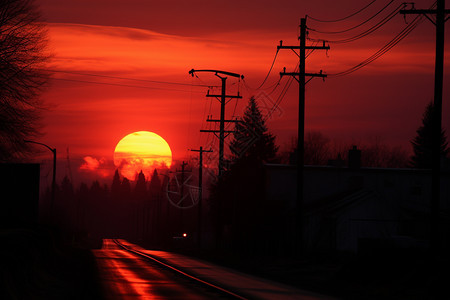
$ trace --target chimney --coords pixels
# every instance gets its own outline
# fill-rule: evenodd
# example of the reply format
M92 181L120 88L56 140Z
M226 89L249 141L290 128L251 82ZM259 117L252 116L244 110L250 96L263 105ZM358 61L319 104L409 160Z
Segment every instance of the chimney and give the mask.
M361 166L361 150L357 149L357 146L353 146L353 148L349 150L348 157L348 165L350 169L359 169Z

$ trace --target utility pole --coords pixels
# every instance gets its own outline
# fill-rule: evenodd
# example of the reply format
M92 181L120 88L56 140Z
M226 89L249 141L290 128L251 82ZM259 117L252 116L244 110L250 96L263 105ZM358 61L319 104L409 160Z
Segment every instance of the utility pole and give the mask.
M181 201L184 197L184 178L185 168L187 165L188 164L184 161L183 160L181 167L182 167L181 172L181 183L182 181L181 190Z
M199 171L198 178L199 182L198 201L198 246L200 249L201 245L202 227L202 190L203 186L202 182L203 166L203 153L206 152L214 152L211 150L203 150L203 146L202 148L201 146L199 150L192 149L189 151L198 152L199 152Z
M299 58L299 72L287 72L285 67L283 72L280 72L280 76L292 76L299 82L299 101L298 124L297 164L297 192L296 215L296 221L297 237L300 244L300 249L302 249L304 245L303 236L303 220L302 216L303 212L303 180L304 158L304 134L305 112L305 93L306 77L319 77L324 78L328 76L321 73L306 73L305 69L306 61L306 50L327 50L331 48L329 46L325 46L325 41L322 46L306 46L306 37L307 33L306 18L301 18L300 25L300 34L299 38L300 44L299 46L284 46L280 40L280 46L277 46L277 50L282 49L289 49L295 52ZM299 53L298 53L294 50L299 50Z
M209 120L212 122L219 122L219 131L215 130L200 130L200 132L213 132L217 137L217 133L219 133L219 167L218 165L219 173L219 177L221 177L224 171L224 145L225 135L234 132L232 131L225 131L225 122L235 122L235 120L225 120L225 106L227 98L232 99L240 99L243 97L238 94L236 95L226 95L226 83L227 77L221 76L219 74L225 75L238 78L244 78L244 76L239 74L225 71L213 70L197 70L191 69L189 72L193 77L195 72L213 72L216 76L220 78L222 83L221 94L219 95L210 95L208 90L206 97L214 97L218 99L220 103L221 107L220 112L220 120Z
M441 171L440 167L441 159L441 141L442 119L442 104L443 82L444 51L445 25L446 20L445 16L450 13L450 10L445 9L445 0L437 0L437 4L436 9L414 9L414 7L410 10L399 10L402 15L411 14L421 14L428 18L436 27L435 72L434 95L434 117L432 141L432 191L430 205L430 246L432 251L436 254L440 249L440 218L439 214L440 206L440 185ZM427 15L435 15L437 21L434 21Z
M184 199L184 183L185 168L187 165L188 164L184 161L182 161L181 167L181 182L180 199L179 203L181 206ZM180 229L180 233L182 233L184 225L183 222L183 209L180 209L180 221L179 219L180 224L179 229ZM180 171L177 170L177 172L180 172Z

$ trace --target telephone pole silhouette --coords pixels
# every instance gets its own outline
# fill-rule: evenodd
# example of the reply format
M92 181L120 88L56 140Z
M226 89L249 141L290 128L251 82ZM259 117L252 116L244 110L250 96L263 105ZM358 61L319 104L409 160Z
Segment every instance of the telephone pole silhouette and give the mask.
M281 40L279 46L277 46L277 50L284 49L289 49L295 52L299 58L299 72L286 72L286 68L284 68L284 72L280 72L280 76L292 76L299 82L299 101L298 124L297 164L297 192L296 215L296 225L298 237L300 244L300 249L303 249L303 220L302 216L303 202L303 179L304 157L304 134L305 112L305 93L306 77L318 77L325 78L327 75L321 73L306 73L305 69L306 61L306 50L327 50L331 48L329 46L325 46L325 41L322 46L307 46L306 43L307 28L306 23L306 18L301 18L300 25L300 34L299 38L300 44L299 46L287 46L283 45ZM299 50L299 53L298 53L294 50Z
M176 170L178 171L176 172L181 172L181 179L182 185L181 183L180 200L183 201L184 199L184 182L185 168L187 165L188 164L184 161L182 161L181 167L181 171Z
M440 167L441 153L441 139L442 117L442 104L443 82L444 50L445 30L446 14L450 14L450 10L445 9L445 0L437 0L437 4L436 9L417 9L413 8L409 10L399 10L402 15L411 14L421 14L428 18L436 27L435 81L434 86L434 115L432 141L432 192L430 204L430 244L432 251L437 252L440 250L440 218L439 214L440 206L440 183L441 171ZM428 15L435 15L436 19L434 22Z
M203 170L203 153L206 152L214 152L211 150L203 150L203 146L202 148L201 146L199 150L193 149L189 150L195 152L199 152L199 171L198 178L199 182L198 201L198 246L200 249L201 245L202 227L202 192L203 182L202 178Z
M181 206L183 205L184 197L185 176L185 174L186 171L190 172L192 170L186 170L185 168L188 164L184 161L182 161L181 167L181 171L180 170L176 170L177 174L179 172L181 172L181 184L180 196L180 200L177 204ZM179 227L180 231L184 231L183 213L183 209L180 209Z
M200 130L200 132L213 132L217 137L217 133L219 133L219 167L218 165L219 173L219 177L221 177L223 173L224 169L224 146L225 134L233 133L233 131L225 131L225 123L230 122L236 122L236 120L225 120L225 106L227 98L230 99L240 99L243 97L238 94L236 95L226 95L226 83L227 77L218 75L220 74L238 78L243 78L244 76L239 74L225 71L213 70L197 70L191 69L189 72L193 77L195 72L210 72L215 73L215 76L219 77L222 83L221 94L219 95L214 94L210 95L208 90L206 97L214 97L218 99L221 105L220 116L220 120L215 120L209 119L206 121L213 122L219 122L219 130Z

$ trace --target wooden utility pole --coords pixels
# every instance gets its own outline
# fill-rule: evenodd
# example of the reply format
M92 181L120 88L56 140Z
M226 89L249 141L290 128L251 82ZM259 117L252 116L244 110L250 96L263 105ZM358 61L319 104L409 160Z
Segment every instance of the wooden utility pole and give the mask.
M306 77L320 77L325 78L326 74L318 73L306 73L305 69L306 63L306 50L327 50L331 48L329 46L325 46L325 41L322 46L306 46L306 37L307 33L306 18L301 18L300 27L299 46L284 46L280 40L280 46L277 46L277 50L282 49L289 49L295 52L299 58L299 72L285 72L287 71L280 72L280 76L292 76L299 82L299 100L298 123L298 133L297 156L297 192L296 215L297 238L300 244L300 248L303 248L304 244L303 237L303 220L302 216L303 212L303 179L304 157L304 134L305 112L305 93ZM299 53L298 53L294 50L299 50Z
M444 52L444 47L446 14L450 13L450 10L445 10L445 0L437 0L437 4L436 9L418 9L400 10L400 14L421 14L428 18L436 27L435 72L434 95L434 105L432 145L432 191L430 205L430 246L433 252L437 253L440 249L440 217L439 213L440 207L440 185L441 171L440 167L441 163L441 141L442 119L442 104L443 82ZM428 15L435 15L436 19L434 22Z
M187 165L188 164L184 161L182 161L181 167L181 185L180 196L180 200L178 204L181 206L183 205L184 196L185 174L185 168ZM180 224L179 229L181 234L184 230L183 217L183 210L181 207L180 212L180 221L179 219ZM177 170L177 172L180 172L180 171Z
M236 95L226 95L226 83L227 77L220 76L219 74L225 75L238 78L243 78L243 75L235 73L225 71L213 70L195 70L193 69L188 72L193 76L197 72L213 72L216 76L220 78L222 83L222 89L220 95L210 95L208 90L206 97L214 97L218 99L221 105L220 116L220 120L210 120L219 122L219 131L215 130L200 130L200 132L211 132L215 134L219 133L219 167L219 177L221 177L223 173L224 169L224 146L225 134L234 132L232 131L225 131L225 122L233 122L233 120L225 120L225 106L227 98L230 99L240 99L243 97L238 94Z
M198 201L198 245L199 249L201 246L202 226L202 196L203 185L202 181L203 167L203 153L206 152L214 152L211 150L203 150L203 146L202 148L201 146L199 150L192 149L189 151L198 152L199 152L199 171L198 178L199 182Z

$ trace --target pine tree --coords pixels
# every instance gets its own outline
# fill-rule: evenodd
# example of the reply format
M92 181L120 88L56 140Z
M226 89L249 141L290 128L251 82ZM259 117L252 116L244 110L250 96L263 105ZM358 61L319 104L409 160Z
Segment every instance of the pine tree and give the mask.
M161 191L161 181L159 178L159 176L156 168L155 168L149 184L149 189L152 195L159 195Z
M417 131L417 135L411 142L413 148L414 154L411 158L411 165L416 168L431 168L432 164L432 154L433 132L433 126L435 110L432 102L430 102L427 107L423 115L422 124ZM445 131L441 128L441 156L446 157L450 153L450 149L448 147L448 143L446 140Z
M123 201L129 200L129 198L131 194L131 185L129 180L125 177L124 177L121 184L120 189L121 197Z
M278 148L275 144L275 136L269 133L263 117L254 97L251 97L242 118L241 122L236 123L234 138L230 144L230 149L232 153L232 158L234 162L241 159L249 159L261 162L268 162L274 160Z
M116 169L113 179L113 181L111 187L111 192L113 196L118 196L119 192L120 194L120 189L121 183L120 176L118 170Z
M62 193L64 198L72 198L74 194L74 191L72 183L68 177L69 176L65 176L62 181L61 183L61 187Z
M253 250L254 240L258 233L258 226L267 216L267 212L264 208L264 196L263 192L264 178L264 170L263 163L274 161L278 148L275 144L275 136L269 133L262 114L254 98L250 98L241 122L236 124L234 138L230 145L233 161L229 170L220 178L213 190L212 210L215 212L216 232L219 238L225 227L231 228L233 243L237 245L244 245L246 249Z
M141 170L137 177L136 186L135 184L134 192L137 197L144 197L147 191L145 176L143 173L143 171Z

